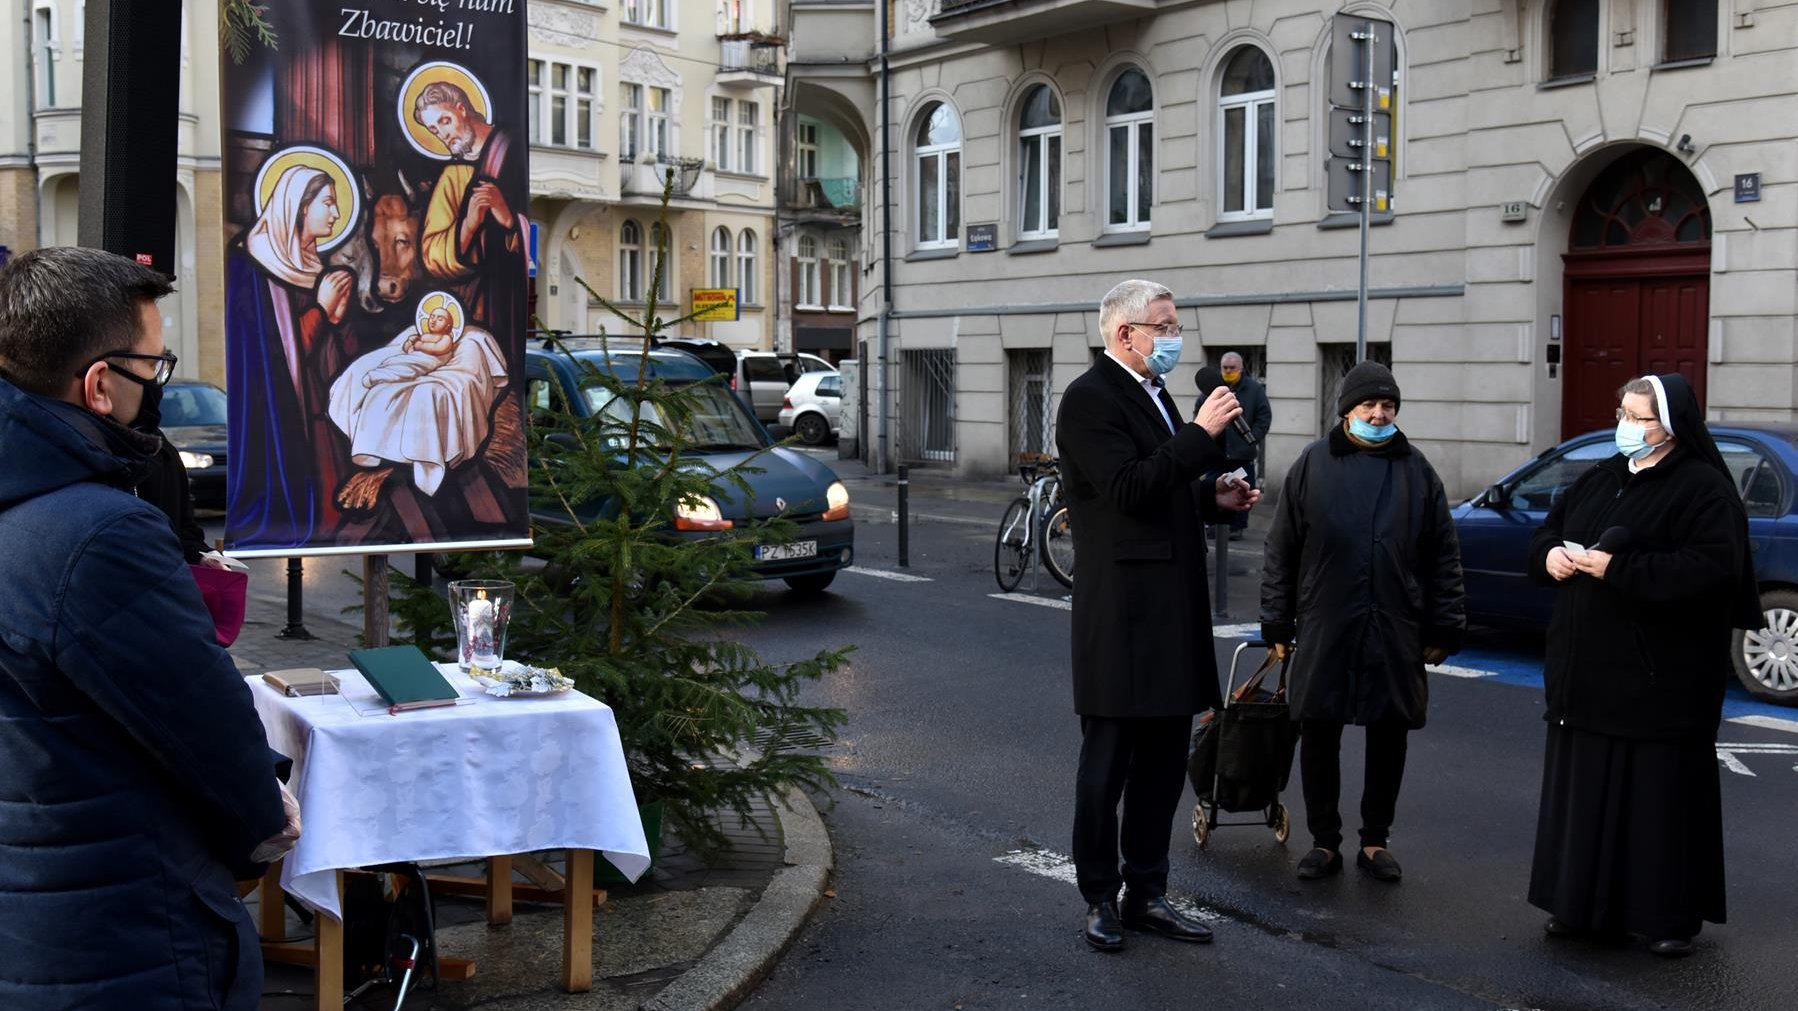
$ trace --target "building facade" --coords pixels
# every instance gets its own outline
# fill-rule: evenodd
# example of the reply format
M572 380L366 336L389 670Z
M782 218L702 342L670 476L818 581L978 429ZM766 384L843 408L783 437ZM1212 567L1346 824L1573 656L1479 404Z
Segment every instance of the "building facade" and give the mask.
M1332 15L1340 11L1392 22L1398 55L1392 78L1393 205L1372 219L1369 355L1391 363L1405 393L1401 424L1426 449L1452 491L1469 493L1560 438L1610 424L1616 387L1635 373L1678 370L1691 377L1715 419L1790 419L1798 402L1793 323L1798 316L1798 194L1792 162L1798 7L1748 0L1396 0L1325 6L1293 0L1112 3L1105 0L793 0L788 94L797 113L832 122L865 156L857 351L869 364L869 450L887 460L937 461L967 475L1010 471L1017 452L1051 447L1054 398L1097 354L1096 301L1116 280L1145 275L1176 290L1189 348L1169 387L1186 406L1201 358L1237 349L1267 384L1276 417L1266 449L1273 479L1326 426L1336 380L1354 359L1359 222L1326 206Z

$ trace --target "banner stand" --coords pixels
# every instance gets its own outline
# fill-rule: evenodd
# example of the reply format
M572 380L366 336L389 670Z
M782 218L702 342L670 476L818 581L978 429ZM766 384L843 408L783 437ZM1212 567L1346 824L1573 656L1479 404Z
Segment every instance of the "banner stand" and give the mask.
M365 555L363 569L364 648L383 647L389 645L389 555Z

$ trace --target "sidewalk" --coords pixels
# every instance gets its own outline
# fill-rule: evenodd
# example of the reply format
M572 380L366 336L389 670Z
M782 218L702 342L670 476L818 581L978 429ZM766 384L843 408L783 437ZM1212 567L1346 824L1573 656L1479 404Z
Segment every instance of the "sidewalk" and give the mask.
M489 928L482 899L441 896L435 901L439 952L475 961L477 970L471 981L442 981L436 990L418 990L407 997L406 1009L594 1009L598 1011L709 1011L733 1006L765 975L823 897L832 864L831 844L811 800L796 790L781 802L763 802L747 825L728 813L718 822L735 847L718 862L708 866L666 831L656 866L635 885L610 887L607 902L595 911L593 990L584 994L563 994L556 985L561 960L562 906L518 902L512 924ZM307 614L306 626L317 638L305 642L275 638L286 622L280 601L250 598L243 631L230 651L245 674L292 666L344 667L348 651L358 647L360 627L323 615ZM267 1011L297 1011L314 1006L311 969L269 964L261 1007ZM378 988L348 1007L391 1008L392 995ZM288 938L310 938L312 929L290 909L287 915ZM480 865L443 869L454 874L482 874ZM256 893L246 899L255 916Z

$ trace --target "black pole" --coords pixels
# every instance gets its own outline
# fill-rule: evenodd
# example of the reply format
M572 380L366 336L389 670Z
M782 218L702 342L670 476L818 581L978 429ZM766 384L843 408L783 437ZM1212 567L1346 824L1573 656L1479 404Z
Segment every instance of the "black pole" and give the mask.
M1214 582L1213 619L1222 619L1228 617L1228 559L1229 523L1213 524L1215 542L1216 566Z
M909 487L908 468L907 464L899 464L897 469L898 507L898 563L901 568L909 567L909 514L908 491Z
M292 556L287 562L287 624L277 635L278 639L311 640L316 637L303 625L303 568L301 559Z

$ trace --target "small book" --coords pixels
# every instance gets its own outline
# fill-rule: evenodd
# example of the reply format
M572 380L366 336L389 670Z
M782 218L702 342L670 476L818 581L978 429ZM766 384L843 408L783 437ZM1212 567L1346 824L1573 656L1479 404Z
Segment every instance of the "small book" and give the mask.
M349 659L394 712L438 706L456 705L460 696L431 661L416 646L404 645L357 650L349 653Z
M288 697L297 697L335 694L338 690L338 679L327 674L319 668L297 668L266 672L262 676L265 681Z

